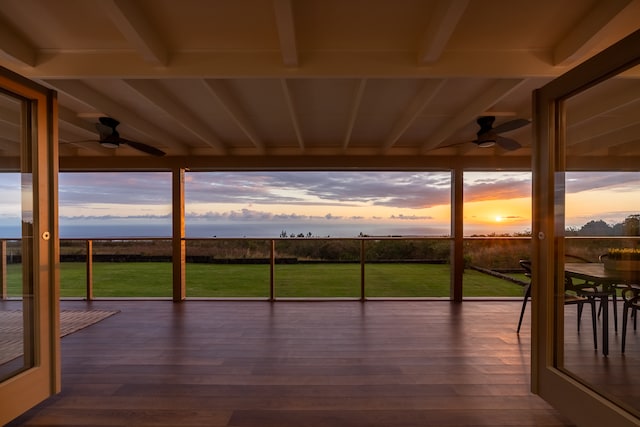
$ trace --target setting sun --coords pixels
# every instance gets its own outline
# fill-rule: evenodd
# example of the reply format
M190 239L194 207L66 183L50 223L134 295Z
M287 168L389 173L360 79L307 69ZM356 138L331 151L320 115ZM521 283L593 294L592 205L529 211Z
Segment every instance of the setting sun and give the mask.
M496 222L501 222L503 219L503 217L501 216L496 216L495 219Z

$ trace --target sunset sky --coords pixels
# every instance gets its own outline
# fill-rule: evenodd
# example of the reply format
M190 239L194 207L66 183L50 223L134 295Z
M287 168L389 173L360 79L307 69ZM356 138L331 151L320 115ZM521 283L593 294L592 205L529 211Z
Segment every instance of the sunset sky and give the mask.
M277 237L281 231L337 237L353 237L361 233L375 235L449 235L450 211L450 174L446 172L232 172L204 173L186 173L186 195L187 231L206 237L212 235L235 237ZM104 226L161 224L170 231L171 177L169 173L62 173L60 177L60 226L83 225ZM531 230L531 174L527 172L507 173L466 172L464 176L465 234L511 233ZM567 226L580 227L590 220L602 219L609 223L621 222L627 215L639 213L640 173L570 173L567 178ZM0 227L18 223L20 198L17 191L19 178L18 174L1 174L0 179Z

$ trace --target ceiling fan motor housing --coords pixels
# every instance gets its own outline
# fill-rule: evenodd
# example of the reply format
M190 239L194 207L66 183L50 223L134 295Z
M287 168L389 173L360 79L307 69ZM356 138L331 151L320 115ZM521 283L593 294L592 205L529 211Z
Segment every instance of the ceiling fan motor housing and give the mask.
M477 140L476 143L479 147L486 148L494 146L496 143L495 135L490 133L486 135L482 136L479 135Z

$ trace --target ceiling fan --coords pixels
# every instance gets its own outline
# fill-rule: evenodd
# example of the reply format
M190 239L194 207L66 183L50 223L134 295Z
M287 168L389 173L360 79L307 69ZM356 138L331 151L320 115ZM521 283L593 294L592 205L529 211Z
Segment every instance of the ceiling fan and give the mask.
M506 150L512 151L521 148L521 144L517 141L513 139L501 136L501 133L512 131L527 125L531 122L526 119L514 119L493 127L495 116L482 116L477 119L477 123L480 127L477 133L477 139L471 142L483 148L497 145Z
M494 127L495 116L482 116L477 118L477 123L480 128L476 133L477 137L475 140L471 141L479 147L486 148L496 145L506 150L511 151L521 148L521 144L516 140L502 136L500 134L518 129L529 124L529 120L520 118L511 120ZM467 142L457 143L446 146L447 147L463 144Z
M100 137L99 142L103 147L110 148L116 148L122 145L128 145L133 148L151 155L158 156L165 156L165 152L149 145L139 142L133 141L120 137L119 133L115 128L121 123L112 117L99 117L99 122L95 124Z

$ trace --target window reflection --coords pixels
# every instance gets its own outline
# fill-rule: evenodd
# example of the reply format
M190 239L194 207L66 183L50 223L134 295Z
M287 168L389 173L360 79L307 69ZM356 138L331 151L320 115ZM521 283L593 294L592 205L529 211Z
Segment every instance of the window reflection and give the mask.
M638 248L640 244L638 224L640 220L640 88L636 79L628 78L630 72L602 83L571 98L566 103L566 163L564 211L565 240L564 244L565 262L584 262L593 264L595 279L586 285L598 287L579 293L579 297L593 298L597 305L596 334L598 349L594 350L590 308L585 307L578 331L578 311L565 305L564 343L560 353L560 367L581 381L640 416L640 378L636 374L640 365L640 333L631 327L626 334L626 352L622 353L623 290L627 285L640 283L640 271L634 267L628 271L620 272L620 265L604 264L612 250ZM602 301L608 308L608 319L599 305ZM584 277L574 278L576 282L584 283ZM565 276L570 268L565 263ZM608 342L608 355L603 353ZM588 292L596 292L593 297Z
M33 267L30 262L33 251L33 190L31 168L31 156L24 154L30 151L23 140L23 133L21 116L23 101L4 94L0 94L0 107L3 113L1 158L21 158L21 170L4 171L0 175L0 185L3 195L0 205L0 278L0 382L10 378L34 365L34 340Z

